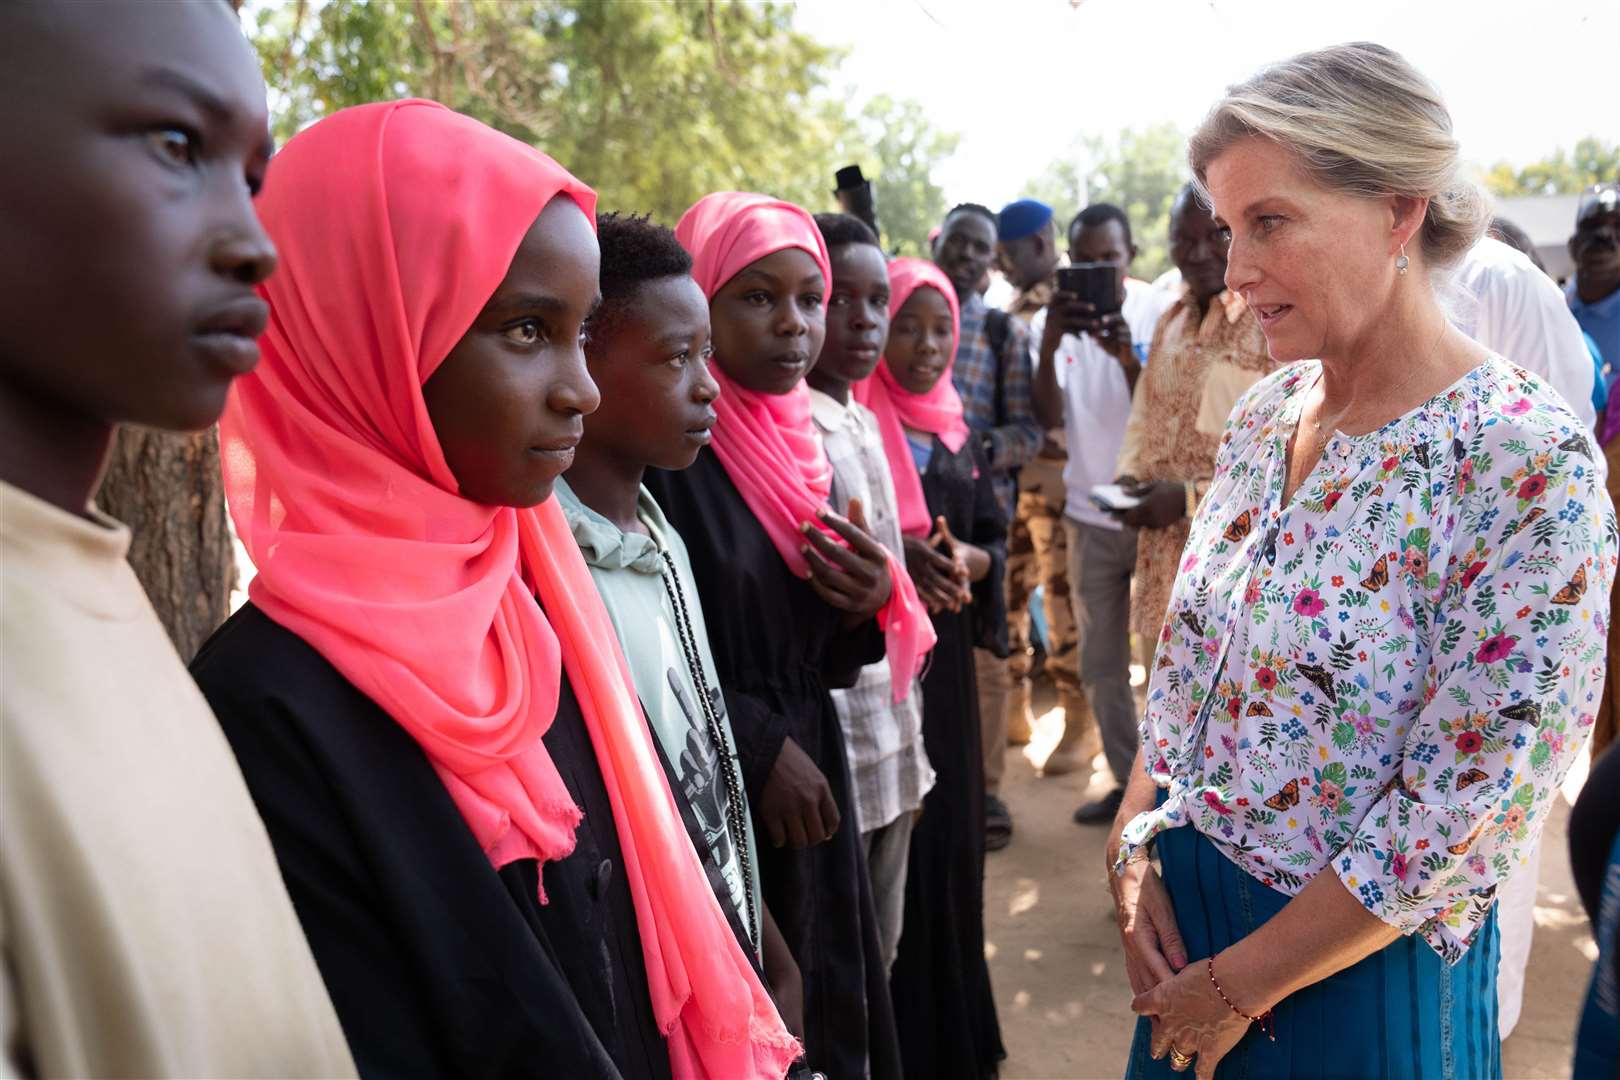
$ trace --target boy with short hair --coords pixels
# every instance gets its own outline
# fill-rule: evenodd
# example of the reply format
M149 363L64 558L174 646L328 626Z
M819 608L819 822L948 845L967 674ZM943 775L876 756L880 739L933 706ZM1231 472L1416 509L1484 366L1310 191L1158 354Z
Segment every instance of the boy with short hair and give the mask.
M642 483L647 468L686 469L709 440L719 388L706 368L710 354L709 303L691 275L692 260L671 231L641 217L609 213L598 216L602 299L588 326L587 361L602 404L587 418L573 464L554 489L611 618L676 800L712 886L746 950L759 961L787 1025L802 1034L803 990L799 969L761 898L757 850L747 797L686 546Z
M832 270L825 340L819 360L807 376L814 419L833 470L833 505L859 499L874 537L900 559L906 557L892 478L875 416L851 396L850 387L871 375L881 358L888 333L889 282L883 253L869 227L849 214L817 214L815 219L827 244ZM872 883L885 962L892 968L902 929L907 865L913 820L935 779L923 744L921 690L915 683L898 702L887 663L865 666L853 688L831 692L843 726L855 796L855 809ZM923 601L935 604L919 582Z
M226 3L79 5L11 0L0 8L0 139L21 152L0 173L0 494L0 896L0 1071L7 1075L354 1076L354 1066L253 803L214 717L180 662L125 558L131 534L91 504L117 425L125 422L181 430L206 428L218 418L233 378L253 368L268 309L253 291L274 269L276 254L251 204L270 154L265 90L252 52Z

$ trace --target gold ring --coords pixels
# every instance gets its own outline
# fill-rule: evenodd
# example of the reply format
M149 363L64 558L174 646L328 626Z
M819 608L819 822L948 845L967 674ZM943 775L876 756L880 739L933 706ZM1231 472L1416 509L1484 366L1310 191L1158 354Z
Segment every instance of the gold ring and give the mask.
M1173 1066L1178 1069L1184 1069L1190 1066L1194 1063L1194 1055L1184 1053L1176 1048L1172 1047L1170 1051L1170 1059Z

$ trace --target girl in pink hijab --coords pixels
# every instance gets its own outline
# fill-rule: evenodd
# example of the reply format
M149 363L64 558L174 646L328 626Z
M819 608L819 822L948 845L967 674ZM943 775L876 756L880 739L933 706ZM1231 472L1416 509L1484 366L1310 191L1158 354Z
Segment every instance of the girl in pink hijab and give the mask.
M962 451L969 434L960 397L952 380L955 353L960 337L960 313L954 289L940 287L949 281L932 261L902 257L889 263L891 325L920 287L929 287L939 298L925 292L908 313L904 333L895 340L897 365L882 361L871 375L853 388L854 397L873 411L884 439L885 452L895 484L898 515L907 546L909 564L923 595L930 598L930 610L960 610L962 603L971 601L965 550L948 542L948 530L937 526L924 497L919 470L907 432L915 433L922 441L932 434L953 455ZM948 351L942 339L935 350L919 357L915 348L918 331L927 329L918 312L925 303L935 308L936 336L942 337L948 311L950 332ZM975 563L983 568L983 560L975 556Z
M710 370L721 388L712 445L683 473L649 473L645 482L687 543L750 798L764 839L760 856L763 896L803 970L807 1060L831 1077L900 1076L886 977L863 850L854 822L844 737L829 688L852 686L862 666L887 658L904 688L933 643L933 630L907 575L864 530L861 507L827 507L832 475L814 426L803 378L818 356L825 333L825 298L832 280L825 246L811 216L798 207L758 194L720 193L702 199L683 216L675 232L694 257L693 275L709 299L714 357Z
M958 603L938 606L932 615L938 638L933 661L923 679L923 737L937 779L913 833L907 872L903 930L891 982L905 1075L976 1080L993 1075L1004 1054L984 952L983 895L985 797L980 718L973 652L977 646L1004 657L1007 650L1003 589L1007 527L976 440L969 439L951 373L960 333L955 289L933 262L906 258L890 263L890 330L884 356L873 375L854 387L854 395L877 415L893 474L909 560L925 591L958 589Z
M234 522L258 570L245 607L210 640L193 664L264 816L281 868L362 1073L392 1076L781 1077L799 1052L705 879L634 694L613 628L551 491L598 400L580 349L581 328L598 295L593 192L536 150L429 101L402 101L341 110L297 136L273 159L260 217L281 251L282 274L260 290L272 308L259 368L238 385L220 426L225 482Z

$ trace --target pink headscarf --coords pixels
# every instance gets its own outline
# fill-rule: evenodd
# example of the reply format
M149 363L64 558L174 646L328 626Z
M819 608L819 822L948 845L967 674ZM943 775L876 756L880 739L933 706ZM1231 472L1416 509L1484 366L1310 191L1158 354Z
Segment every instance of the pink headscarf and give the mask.
M963 417L963 404L951 378L960 334L960 313L954 286L932 261L915 258L899 258L889 264L891 291L889 310L891 322L909 297L919 288L932 287L946 299L952 315L952 347L944 373L928 394L918 396L903 389L891 374L886 358L873 374L853 387L854 397L874 412L884 439L884 448L894 479L900 525L904 533L925 537L931 532L931 522L918 471L906 440L905 427L935 434L953 454L962 449L970 431Z
M715 405L718 416L711 443L720 463L792 572L808 578L809 566L801 552L801 523L818 522L817 511L827 506L833 474L812 418L809 393L803 382L784 395L759 394L736 385L716 363L710 371L723 390ZM800 207L760 194L721 192L703 197L680 218L675 234L694 259L693 277L710 300L733 277L756 261L786 248L799 248L813 256L829 288L833 279L825 243L812 217ZM877 617L885 638L896 702L904 700L936 640L931 622L902 563L891 553L887 559L894 590Z
M566 196L592 217L595 195L544 154L430 101L401 101L343 109L298 135L273 159L259 213L281 252L281 269L261 291L273 308L259 367L237 383L221 425L225 483L234 522L258 569L249 594L264 612L308 642L417 740L495 868L519 859L557 860L571 853L579 814L542 741L555 715L564 666L578 699L612 806L641 937L650 996L677 1078L782 1076L798 1051L717 904L672 799L608 616L555 499L525 510L480 505L460 496L427 412L421 389L501 283L524 236L553 197Z

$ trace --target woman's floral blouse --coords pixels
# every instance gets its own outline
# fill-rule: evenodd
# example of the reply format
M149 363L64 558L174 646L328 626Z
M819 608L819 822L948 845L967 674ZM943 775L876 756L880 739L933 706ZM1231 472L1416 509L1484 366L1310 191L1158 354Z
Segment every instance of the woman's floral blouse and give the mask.
M1406 932L1419 931L1448 962L1460 958L1487 914L1497 885L1530 853L1562 778L1594 719L1603 683L1609 593L1616 560L1615 520L1589 435L1561 398L1532 376L1493 356L1441 395L1372 434L1332 437L1318 466L1283 507L1287 443L1321 367L1315 360L1294 365L1258 383L1237 406L1223 436L1216 475L1192 527L1154 663L1143 730L1147 769L1167 798L1126 827L1120 861L1162 829L1191 824L1260 881L1291 895L1328 866L1374 915Z

